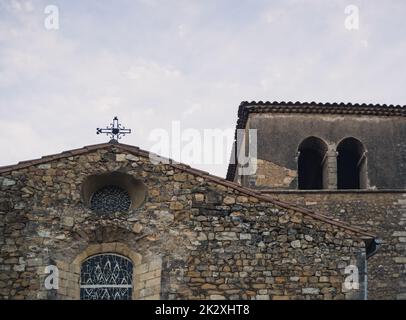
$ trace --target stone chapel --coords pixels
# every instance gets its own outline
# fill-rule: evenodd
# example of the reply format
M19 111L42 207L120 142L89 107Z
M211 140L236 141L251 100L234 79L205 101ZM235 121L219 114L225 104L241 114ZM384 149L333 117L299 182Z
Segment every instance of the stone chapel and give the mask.
M136 147L113 141L72 150L0 168L0 299L256 299L269 300L312 299L406 299L406 143L405 106L299 103L243 102L239 107L237 129L256 129L258 137L257 171L248 177L238 175L240 164L231 162L225 179L167 159L159 163L151 161L152 154ZM47 286L47 279L53 271L58 273L58 288ZM239 147L236 140L233 156Z

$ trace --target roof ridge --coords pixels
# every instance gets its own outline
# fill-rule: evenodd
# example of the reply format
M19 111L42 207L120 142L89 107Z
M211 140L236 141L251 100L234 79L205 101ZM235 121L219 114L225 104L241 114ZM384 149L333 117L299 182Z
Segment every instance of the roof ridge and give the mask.
M79 148L63 151L59 153L42 156L42 157L30 160L19 161L18 163L4 166L0 166L0 174L3 173L28 167L33 165L37 165L46 163L51 161L69 157L93 151L93 150L103 148L115 146L117 144L105 143L98 144L90 145Z
M290 105L299 106L303 106L307 105L314 106L341 106L362 107L388 108L386 107L394 108L406 108L406 105L394 104L363 103L341 102L317 102L313 101L309 102L295 101L296 102L290 101L264 101L261 100L257 101L241 101L240 106L254 105L258 106L263 105L272 105L276 106L277 105L286 106Z

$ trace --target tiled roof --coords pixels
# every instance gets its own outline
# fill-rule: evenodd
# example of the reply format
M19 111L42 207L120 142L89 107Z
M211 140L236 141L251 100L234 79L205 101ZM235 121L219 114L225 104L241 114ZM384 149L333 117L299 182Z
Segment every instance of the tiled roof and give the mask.
M252 102L244 101L240 105L238 113L239 119L245 112L254 113L304 113L327 114L339 114L362 115L391 116L406 116L406 106L397 105L375 104L330 103L302 102L276 102L250 101Z
M312 102L308 103L296 102L276 102L250 101L252 102L244 101L239 106L236 130L245 128L245 127L249 114L254 113L283 113L287 114L291 113L312 114L331 114L354 115L382 116L386 117L390 117L394 116L399 117L406 117L406 106L397 105L365 104L339 103L320 103ZM228 168L227 177L226 175L227 180L233 181L235 173L236 165L230 163Z
M30 166L42 164L51 161L74 156L82 154L93 151L99 149L113 146L109 143L101 143L103 144L98 144L87 146L81 148L65 151L61 153L50 155L44 156L40 158L31 160L23 161L13 165L4 166L0 167L0 174L3 173L28 167Z
M170 159L167 159L170 166L181 171L204 178L215 183L228 187L247 195L247 196L251 196L263 201L272 203L277 206L289 210L294 210L312 218L342 228L343 230L352 232L358 235L360 238L369 243L374 240L376 236L360 228L351 226L350 224L335 220L329 217L304 208L299 207L274 199L270 196L262 194L251 189L244 187L239 184L229 181L223 178L212 175L204 171L199 170L182 163L178 163ZM31 166L43 164L52 161L88 153L96 150L108 148L117 148L135 155L145 157L149 157L154 154L134 146L117 143L104 143L94 145L86 146L82 148L67 151L57 154L41 157L43 158L27 161L19 162L18 164L2 167L0 167L0 174L29 167ZM160 157L162 159L166 158Z

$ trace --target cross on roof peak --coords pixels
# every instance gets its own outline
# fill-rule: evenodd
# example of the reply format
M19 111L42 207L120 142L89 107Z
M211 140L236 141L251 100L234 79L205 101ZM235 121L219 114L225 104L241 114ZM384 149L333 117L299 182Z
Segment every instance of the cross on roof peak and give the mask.
M100 134L104 133L111 137L110 143L117 143L120 138L121 140L121 135L124 136L131 133L131 129L127 129L119 123L118 117L116 115L113 119L113 121L110 125L110 127L102 128L97 128L96 134Z

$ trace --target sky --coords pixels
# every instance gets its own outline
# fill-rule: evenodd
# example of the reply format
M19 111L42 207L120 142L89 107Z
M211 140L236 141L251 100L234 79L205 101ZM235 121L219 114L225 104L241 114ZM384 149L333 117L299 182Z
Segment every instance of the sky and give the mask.
M184 157L173 151L179 143L182 148L187 144L201 147L206 156L215 151L196 142L206 130L219 130L232 140L239 103L244 100L406 104L406 0L347 0L267 0L88 0L82 1L0 0L0 166L108 141L108 136L96 135L96 128L108 126L116 115L125 127L132 129L132 134L122 138L121 142L157 152L164 142L161 154L224 177L226 172L231 145L226 145L223 159L216 162ZM356 28L348 28L349 13L345 11L348 6L357 7L359 22ZM51 5L58 9L58 28L49 28L51 13L45 9ZM166 132L170 140L162 139L162 132Z

